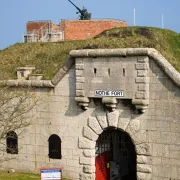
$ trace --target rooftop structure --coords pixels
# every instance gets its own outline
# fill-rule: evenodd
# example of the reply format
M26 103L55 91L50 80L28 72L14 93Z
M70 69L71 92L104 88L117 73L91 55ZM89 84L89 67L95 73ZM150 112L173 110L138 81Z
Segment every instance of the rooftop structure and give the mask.
M90 39L104 31L112 28L119 27L126 27L127 25L128 24L124 21L116 20L109 19L111 20L80 20L82 21L76 20L61 20L58 24L54 24L53 22L49 20L45 21L31 21L27 22L26 27L26 33L24 37L24 42L57 42L67 40L83 40Z

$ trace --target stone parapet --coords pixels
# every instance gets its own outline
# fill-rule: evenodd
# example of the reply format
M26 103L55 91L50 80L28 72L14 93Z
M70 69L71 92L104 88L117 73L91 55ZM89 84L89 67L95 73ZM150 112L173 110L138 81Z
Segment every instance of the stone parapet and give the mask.
M6 81L0 81L0 86L16 87L32 87L47 88L53 88L55 87L50 80L8 80Z
M95 49L77 50L73 50L70 52L70 56L73 57L77 58L81 57L111 57L130 56L148 56L154 59L154 60L162 69L173 81L174 83L180 87L180 73L177 71L175 69L158 51L152 48L126 48L124 49ZM140 61L142 60L137 60ZM143 59L142 61L144 61Z
M88 98L89 99L93 98L97 98L95 94L95 90L122 90L125 94L121 97L116 96L114 97L108 97L104 94L99 96L98 98L102 98L102 104L105 104L105 106L113 111L115 111L117 104L116 99L132 99L132 104L134 104L137 109L144 113L147 108L149 104L149 78L149 62L151 57L158 64L173 81L177 85L180 87L180 75L165 58L161 55L155 49L149 48L128 48L126 49L100 49L72 50L70 53L70 57L75 58L76 76L76 101L86 110L88 106L88 102L80 101L78 97Z

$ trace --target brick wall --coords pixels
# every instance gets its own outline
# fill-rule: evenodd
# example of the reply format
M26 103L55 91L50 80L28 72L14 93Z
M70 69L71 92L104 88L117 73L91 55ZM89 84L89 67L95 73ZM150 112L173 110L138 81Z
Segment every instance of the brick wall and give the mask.
M80 20L82 21L76 20L65 20L61 21L61 26L64 31L65 35L65 40L82 40L89 39L95 36L108 29L114 28L117 27L126 27L127 25L127 23L123 21L111 20Z
M59 30L63 30L64 32L64 39L67 40L83 40L90 39L104 31L112 28L119 27L126 27L127 25L127 23L123 21L111 20L67 20L63 20L58 24L60 25L54 25L52 21L49 21L29 22L26 24L26 28L27 32L37 31L38 30L41 28L42 32L40 31L39 31L40 35L50 28L51 28L55 31Z
M42 27L45 27L43 29L45 30L49 28L49 26L52 27L53 25L54 24L50 21L36 22L35 22L31 21L33 22L29 22L26 24L26 28L27 32L30 32L34 30L38 30Z

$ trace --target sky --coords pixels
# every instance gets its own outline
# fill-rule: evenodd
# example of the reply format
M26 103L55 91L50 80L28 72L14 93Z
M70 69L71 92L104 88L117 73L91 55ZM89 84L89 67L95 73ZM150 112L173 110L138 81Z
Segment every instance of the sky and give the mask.
M180 33L180 0L72 0L78 7L82 8L83 6L87 8L92 14L92 19L117 19L127 21L129 26L133 26L134 20L133 22L134 8L136 9L136 26L143 26L162 27L162 13L164 17L164 28L173 30ZM76 9L66 0L0 0L0 49L3 49L18 42L23 42L23 35L26 31L26 24L28 21L45 20L51 20L55 23L62 19L77 19Z

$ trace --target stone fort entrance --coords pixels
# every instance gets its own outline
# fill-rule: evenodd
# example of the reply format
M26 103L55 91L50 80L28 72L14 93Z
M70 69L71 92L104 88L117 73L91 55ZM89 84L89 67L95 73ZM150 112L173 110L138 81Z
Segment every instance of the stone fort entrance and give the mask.
M131 140L130 136L126 133L120 130L112 128L108 128L101 134L96 142L96 146L95 150L96 156L95 160L96 170L96 180L136 180L137 175L136 174L136 156L135 147Z

